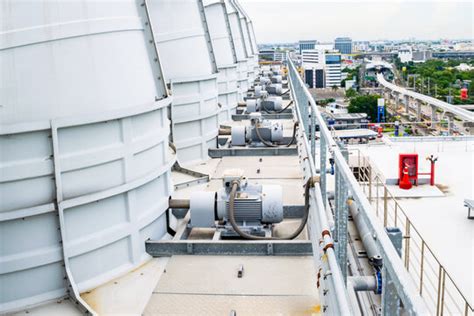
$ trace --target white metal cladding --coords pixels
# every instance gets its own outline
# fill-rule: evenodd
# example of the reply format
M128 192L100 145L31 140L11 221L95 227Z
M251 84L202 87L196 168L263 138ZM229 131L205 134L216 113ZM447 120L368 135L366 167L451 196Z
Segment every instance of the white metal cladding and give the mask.
M229 10L232 6L233 5L225 6L228 10L228 14L230 26L232 34L232 37L234 44L236 52L237 60L238 61L246 60L248 56L245 48L244 43L243 37L240 24L239 16L237 11L232 12L230 11Z
M232 65L236 62L236 58L235 51L232 40L230 36L230 32L228 18L225 11L225 7L223 3L215 3L205 7L206 16L215 56L216 58L217 67Z
M245 13L240 5L234 0L230 0L230 4L237 13L238 18L238 22L243 43L243 47L248 61L248 75L249 87L254 82L256 75L256 69L255 59L255 55L251 41L249 28L247 24L250 20Z
M0 127L0 313L19 309L66 295L67 281L80 291L91 289L139 265L148 258L144 248L144 241L149 238L160 238L166 233L165 212L171 191L170 169L175 159L168 146L169 125L165 110L172 99L167 98L153 41L149 42L151 34L145 23L146 9L131 0L118 2L111 6L99 1L7 1L0 8Z
M233 65L226 67L220 67L218 75L219 104L221 105L221 110L219 114L219 122L222 122L231 120L231 116L236 113L236 109L239 99L238 93L237 78L237 65Z
M257 44L253 27L253 23L251 22L252 21L248 22L248 27L251 41L254 53L254 62L255 76L257 76L260 70L259 67L259 52Z
M235 49L230 34L230 26L226 12L224 3L215 3L205 7L205 11L217 65L218 69L218 99L221 107L219 115L219 122L227 121L231 119L231 115L235 113L238 101L237 78L237 67Z
M238 61L237 73L237 77L238 95L239 101L243 101L244 95L245 97L249 88L248 71L248 60L244 60L242 61Z
M189 164L201 161L208 158L208 148L215 148L217 144L218 126L218 114L220 110L218 104L217 70L209 34L206 31L207 25L205 19L204 8L201 0L149 0L148 2L153 30L166 80L170 83L173 96L172 118L173 126L172 135L177 151L179 161L184 164Z

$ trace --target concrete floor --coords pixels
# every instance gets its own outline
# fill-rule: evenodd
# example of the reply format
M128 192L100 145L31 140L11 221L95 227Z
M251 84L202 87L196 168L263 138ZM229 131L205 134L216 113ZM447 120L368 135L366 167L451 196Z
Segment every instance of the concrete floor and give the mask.
M313 262L311 257L262 257L232 256L173 256L167 265L166 270L155 289L145 310L144 315L229 315L233 309L237 315L307 315L318 314L319 308L319 301L316 285L316 275ZM241 265L245 268L242 278L237 278L237 271Z

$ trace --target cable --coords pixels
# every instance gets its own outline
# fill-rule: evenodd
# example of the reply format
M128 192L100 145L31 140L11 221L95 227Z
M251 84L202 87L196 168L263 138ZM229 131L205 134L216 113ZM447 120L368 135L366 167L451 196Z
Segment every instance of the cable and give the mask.
M268 147L277 147L280 145L274 144L272 143L265 140L264 140L259 131L259 128L257 124L255 127L255 128L258 139L264 144ZM289 143L284 146L289 147L295 142L296 138L297 126L298 128L299 124L298 122L295 122L293 127L293 131L292 138Z
M305 185L305 212L300 224L300 225L293 233L288 236L282 237L265 237L255 236L242 231L235 221L234 206L235 199L239 183L233 180L230 194L229 207L229 220L233 228L242 238L252 240L290 240L296 238L303 230L306 225L308 219L309 213L309 187L313 185L312 178L310 178Z
M297 127L299 126L299 122L295 122L293 128L293 133L291 141L285 146L288 147L289 147L295 142L296 138Z
M256 124L255 127L255 129L257 136L261 142L267 146L268 147L278 147L278 145L274 144L263 139L259 131L259 124Z
M262 99L261 105L262 109L268 114L272 114L276 113L278 114L283 112L291 106L293 102L293 100L290 101L287 106L285 106L282 110L276 111L270 111L264 106L264 102Z

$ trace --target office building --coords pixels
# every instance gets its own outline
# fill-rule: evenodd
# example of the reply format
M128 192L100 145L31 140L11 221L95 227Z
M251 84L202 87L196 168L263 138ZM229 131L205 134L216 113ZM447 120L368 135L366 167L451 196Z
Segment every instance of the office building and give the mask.
M337 53L326 53L325 56L325 61L326 87L330 87L335 86L339 87L341 83L341 54Z
M317 43L317 41L315 40L300 40L299 43L299 53L302 54L302 51L305 50L310 50L314 49Z
M351 54L352 52L352 42L351 38L345 37L338 37L340 38L336 38L335 41L334 48L340 52L342 54Z

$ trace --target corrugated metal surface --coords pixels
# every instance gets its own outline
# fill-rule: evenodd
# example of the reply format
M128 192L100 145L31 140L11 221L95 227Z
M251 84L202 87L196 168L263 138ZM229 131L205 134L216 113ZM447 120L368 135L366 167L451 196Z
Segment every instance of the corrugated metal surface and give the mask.
M118 2L111 6L99 1L61 1L3 1L0 7L0 124L0 285L0 313L64 296L68 279L81 291L88 290L133 268L148 258L144 248L144 241L149 238L160 238L166 231L164 212L171 192L170 169L175 157L168 148L169 125L165 108L170 102L166 95L155 47L149 44L151 32L145 24L146 10L133 0Z
M231 115L235 113L238 101L236 52L231 37L230 26L224 4L219 2L205 6L205 11L217 65L218 69L218 83L219 103L221 106L221 111L219 114L219 122L227 121L231 119Z
M219 106L218 108L218 100L217 69L205 19L204 8L201 0L178 0L174 1L162 0L148 0L153 29L166 79L170 83L173 96L172 121L172 129L173 140L176 146L179 161L184 164L189 164L201 161L208 158L208 148L215 148L217 143Z

